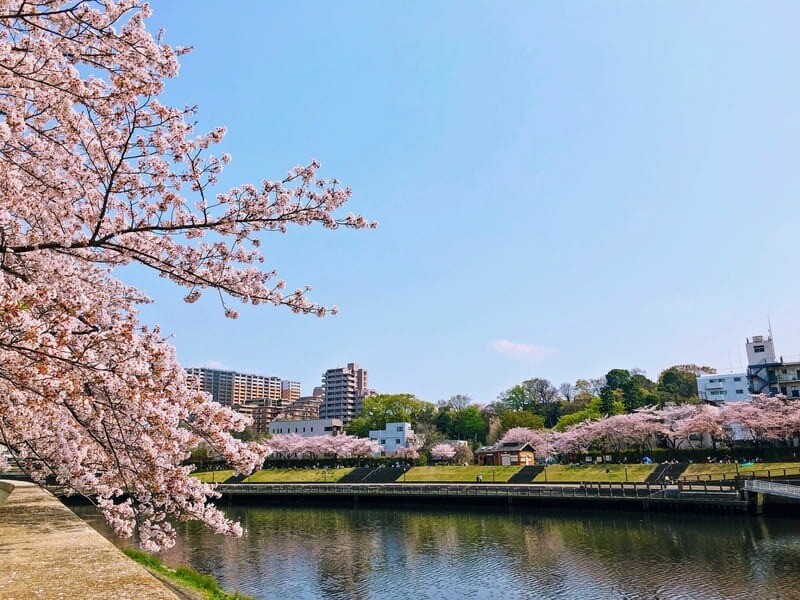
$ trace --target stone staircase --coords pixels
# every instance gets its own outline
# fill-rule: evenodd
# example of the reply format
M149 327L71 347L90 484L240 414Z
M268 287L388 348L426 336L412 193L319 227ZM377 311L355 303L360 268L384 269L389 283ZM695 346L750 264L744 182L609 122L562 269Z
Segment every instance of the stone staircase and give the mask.
M668 463L666 464L659 464L653 472L645 479L645 483L653 484L665 482L669 477L669 481L675 482L690 464L688 463Z
M383 467L372 470L362 481L364 483L393 483L402 479L405 469L401 467Z
M538 475L544 470L544 466L540 465L536 465L534 466L526 466L521 469L509 479L507 483L512 484L520 484L531 483L535 478Z
M346 475L339 479L338 483L362 483L364 479L370 475L374 469L370 467L358 467Z

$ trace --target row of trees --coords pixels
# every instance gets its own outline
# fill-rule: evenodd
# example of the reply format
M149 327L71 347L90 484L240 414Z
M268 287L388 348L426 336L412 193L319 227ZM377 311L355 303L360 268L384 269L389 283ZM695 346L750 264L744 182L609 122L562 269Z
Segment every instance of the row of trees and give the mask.
M574 384L563 383L557 387L545 378L532 378L512 387L499 395L498 399L488 407L488 411L502 418L505 430L513 426L542 427L557 427L562 430L569 426L587 419L596 419L602 416L629 413L645 406L660 406L699 402L696 385L696 375L715 372L712 368L691 364L673 365L662 371L655 381L649 379L642 370L612 369L604 377L592 379L578 379ZM530 420L539 417L543 425L537 426L537 421ZM527 419L529 424L521 423Z
M431 448L446 440L467 440L473 447L496 442L505 432L518 428L537 430L553 428L561 432L583 421L596 421L606 416L629 414L645 406L692 405L698 402L695 378L697 373L712 373L712 369L695 365L676 365L664 370L655 381L648 379L645 373L639 370L612 369L604 377L593 379L579 379L574 384L564 383L557 387L545 378L528 379L500 394L496 401L486 406L480 406L468 396L460 394L434 404L421 400L410 394L384 394L365 399L362 413L347 426L347 434L368 438L369 431L382 429L389 422L412 422L420 443L420 453L430 455Z
M267 458L306 458L310 459L329 458L357 458L373 456L381 450L380 444L367 438L347 435L332 436L328 435L316 436L303 436L296 434L279 434L271 437L265 444ZM416 452L410 453L409 458L416 458Z
M719 443L730 445L736 440L745 440L757 446L769 443L782 442L800 435L800 412L796 401L783 397L755 396L751 402L731 403L723 407L704 404L677 405L661 409L654 407L638 409L632 412L585 421L571 426L562 431L533 429L521 427L508 430L501 442L530 442L538 457L568 456L595 450L614 453L629 450L645 452L659 446L673 450L692 448L702 440L708 440L715 451Z

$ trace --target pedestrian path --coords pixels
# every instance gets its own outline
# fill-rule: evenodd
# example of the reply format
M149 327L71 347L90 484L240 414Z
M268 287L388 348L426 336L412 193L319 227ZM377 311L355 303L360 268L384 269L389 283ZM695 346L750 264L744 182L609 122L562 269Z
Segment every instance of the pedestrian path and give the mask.
M102 599L177 600L177 596L68 509L51 494L32 483L0 480L0 596L3 600L64 599L98 600Z

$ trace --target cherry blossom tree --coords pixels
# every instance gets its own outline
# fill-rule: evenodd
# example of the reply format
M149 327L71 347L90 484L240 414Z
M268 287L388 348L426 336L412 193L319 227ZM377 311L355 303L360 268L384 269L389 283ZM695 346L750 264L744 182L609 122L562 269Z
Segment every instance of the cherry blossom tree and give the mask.
M399 448L394 452L386 456L390 456L407 460L415 460L419 458L419 453L417 449L412 447L407 448Z
M452 444L443 442L435 445L430 449L431 458L435 461L448 461L453 459L457 453L457 448Z
M726 423L732 426L738 426L745 436L757 443L781 441L792 435L797 431L800 418L800 408L796 405L797 401L789 400L783 396L775 397L756 395L751 402L737 402L726 405L722 410L722 417Z
M689 441L690 445L693 436L701 436L708 435L714 449L716 451L716 443L724 434L724 423L720 409L715 406L709 405L698 405L692 414L687 415L680 423L678 430L678 434Z
M171 544L175 536L168 518L200 520L218 532L236 534L242 530L209 503L214 488L192 478L183 462L201 441L225 458L237 472L248 472L261 463L267 448L236 441L229 433L242 429L248 421L190 387L170 345L157 328L144 327L137 319L137 306L150 300L142 293L114 277L115 267L140 264L186 290L185 301L195 302L205 290L218 291L226 316L237 317L231 301L284 306L295 312L323 315L330 309L307 299L308 287L286 292L275 271L264 267L259 246L265 234L286 232L291 225L360 228L374 226L357 215L334 216L351 194L335 180L317 179L317 162L292 169L284 176L220 191L214 189L228 155L214 156L207 151L225 136L222 127L203 134L194 132L195 108L173 108L158 100L166 80L176 75L182 48L171 47L144 27L150 9L136 0L77 0L72 2L0 0L0 419L0 442L9 448L20 467L39 482L49 478L72 491L93 497L116 533L128 537L137 528L144 547L154 550Z

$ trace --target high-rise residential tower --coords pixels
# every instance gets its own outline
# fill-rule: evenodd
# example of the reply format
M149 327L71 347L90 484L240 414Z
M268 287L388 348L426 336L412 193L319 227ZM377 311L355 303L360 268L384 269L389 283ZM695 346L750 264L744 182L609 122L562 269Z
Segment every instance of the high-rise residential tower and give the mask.
M330 418L340 418L345 425L359 415L362 409L364 397L370 393L367 387L367 370L360 368L357 363L348 363L346 367L330 369L323 374L322 380L324 392L324 399L318 414L321 419Z

